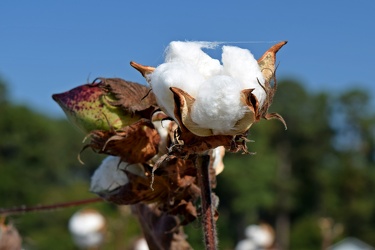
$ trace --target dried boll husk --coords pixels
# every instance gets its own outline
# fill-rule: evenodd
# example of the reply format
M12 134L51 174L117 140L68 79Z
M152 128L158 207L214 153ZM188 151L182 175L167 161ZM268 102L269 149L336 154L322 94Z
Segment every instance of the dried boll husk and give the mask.
M91 148L98 153L110 155L119 156L121 160L130 164L137 163L145 163L155 156L158 152L158 146L160 141L160 137L157 131L151 121L147 119L140 119L140 120L130 125L117 130L94 130L89 135L90 142L82 149Z

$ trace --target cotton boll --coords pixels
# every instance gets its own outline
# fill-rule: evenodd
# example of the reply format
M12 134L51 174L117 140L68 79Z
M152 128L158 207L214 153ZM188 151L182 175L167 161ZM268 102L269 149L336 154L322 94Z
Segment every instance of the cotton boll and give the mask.
M96 193L100 193L106 191L111 191L119 187L124 185L129 182L129 180L126 174L123 170L127 169L126 170L134 174L140 175L141 177L144 173L141 165L137 164L132 164L130 165L124 162L120 162L120 157L109 156L104 159L102 163L99 167L94 173L91 179L90 191Z
M70 218L69 223L69 230L73 237L73 239L77 246L83 249L98 247L104 240L105 219L100 213L92 209L84 209L86 210L81 210L77 212Z
M149 250L149 248L146 240L144 239L146 238L142 238L138 240L137 240L134 247L134 250Z
M261 250L261 248L254 243L251 239L245 239L240 241L236 244L235 250Z
M260 86L259 81L264 87L264 78L258 64L256 60L249 50L231 46L223 46L222 60L224 69L224 73L229 75L233 77L242 83L242 89L250 89L254 88L253 94L256 96L261 106L266 98L266 94L263 88Z
M202 48L208 48L210 49L216 47L217 44L208 42L187 42L175 41L170 43L169 47L167 49L165 62L183 62L191 65L195 67L204 78L208 78L214 75L219 74L222 70L222 66L219 60L211 58L211 57L202 51Z
M267 230L267 227L263 227L258 225L249 225L245 230L245 234L248 238L252 239L254 243L255 243L259 246L263 246L264 247L269 246L272 244L273 240L273 236L271 232L272 231Z
M240 95L242 88L242 86L240 82L229 76L219 75L211 78L203 83L196 98L196 100L192 107L191 116L193 121L203 128L208 128L212 129L214 134L224 134L233 129L237 121L243 117L247 109L247 107L242 104L240 100Z
M165 63L157 67L150 77L151 86L154 93L156 97L157 102L162 110L170 117L174 118L174 101L173 94L170 89L170 87L177 87L184 90L192 96L196 96L199 86L204 80L203 76L192 66L183 62L171 62Z

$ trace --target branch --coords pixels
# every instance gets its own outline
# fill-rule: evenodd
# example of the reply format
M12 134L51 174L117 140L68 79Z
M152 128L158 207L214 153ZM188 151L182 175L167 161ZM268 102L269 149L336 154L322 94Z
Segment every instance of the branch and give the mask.
M207 155L198 155L196 161L196 166L198 171L197 176L199 185L201 190L202 222L203 231L204 235L204 239L206 250L213 250L217 249L217 243L214 206L212 200L212 195L210 178L209 174L210 156L206 154Z
M24 206L12 208L0 208L0 215L4 216L20 214L37 211L37 212L46 211L50 211L64 208L77 206L98 202L102 202L103 200L102 198L96 197L97 198L86 199L84 200L72 201L61 203L57 203L49 205L39 205L30 207Z

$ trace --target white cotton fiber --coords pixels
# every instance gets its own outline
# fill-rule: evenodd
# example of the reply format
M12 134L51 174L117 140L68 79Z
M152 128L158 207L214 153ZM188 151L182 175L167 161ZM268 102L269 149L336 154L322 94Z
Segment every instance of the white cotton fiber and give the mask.
M231 46L223 46L222 60L224 68L224 73L229 75L233 77L239 81L243 84L243 89L249 89L253 88L255 89L252 93L257 97L260 104L262 105L266 97L266 94L262 87L259 85L259 81L264 87L264 78L257 62L254 57L249 50Z
M237 121L243 117L246 111L246 107L241 104L240 99L240 93L242 89L242 85L240 82L229 76L223 75L219 75L211 78L202 84L200 88L194 104L193 104L191 116L193 121L203 128L209 128L214 130L214 134L220 134L232 129Z
M179 62L173 62L165 63L156 68L150 77L151 81L152 90L156 97L157 102L164 112L166 112L170 117L174 117L174 103L173 94L170 89L170 87L177 87L185 91L194 97L197 93L199 87L204 80L203 76L190 64L185 63L181 61Z
M208 78L218 74L222 71L222 66L219 60L211 58L211 57L202 51L202 48L213 49L218 45L214 43L204 42L187 42L175 41L171 42L167 49L165 62L183 62L191 65L196 68L203 77L207 79Z
M218 44L205 42L171 42L166 51L166 56L165 63L158 66L150 76L150 83L159 105L164 112L175 120L174 113L175 104L170 87L177 87L186 92L195 99L190 115L192 120L202 128L211 129L214 134L224 134L234 132L236 124L245 114L249 110L245 103L241 103L241 91L245 89L254 89L253 93L257 98L261 106L266 98L266 94L259 82L264 85L264 79L257 62L248 50L230 46L223 46L222 61L222 66L219 60L212 58L201 49L206 48L213 48Z
M129 180L126 174L123 170L127 169L126 170L134 174L143 175L142 167L138 164L128 164L124 162L120 162L120 157L108 156L103 160L101 164L98 168L94 173L91 179L90 191L95 193L99 193L105 191L111 191L119 187L124 185L129 182Z

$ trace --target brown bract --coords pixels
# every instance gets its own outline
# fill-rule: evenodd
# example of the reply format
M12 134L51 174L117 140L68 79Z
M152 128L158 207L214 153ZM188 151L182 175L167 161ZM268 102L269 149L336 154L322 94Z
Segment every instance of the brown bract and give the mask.
M128 81L118 78L98 78L94 81L100 81L100 86L109 94L113 97L113 100L110 100L109 103L114 106L119 107L124 110L131 113L136 114L140 114L144 118L150 119L152 113L158 108L155 97L148 87L134 82Z
M146 162L158 153L158 145L160 141L160 137L150 120L142 119L141 120L118 130L96 130L89 133L90 141L88 145L84 146L83 150L89 147L99 153L117 156L121 157L121 160L130 164L135 163L141 163Z
M277 119L281 121L284 125L286 130L287 128L286 123L282 116L277 113L268 113L268 110L272 103L274 95L277 89L277 83L275 75L276 71L276 54L288 41L282 41L272 47L264 53L262 57L258 60L258 64L260 68L265 79L265 87L262 86L266 93L266 99L264 103L261 107L256 109L258 111L256 115L256 119L259 120L263 118L267 120L272 119ZM270 85L273 80L273 86Z

